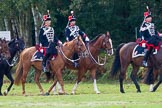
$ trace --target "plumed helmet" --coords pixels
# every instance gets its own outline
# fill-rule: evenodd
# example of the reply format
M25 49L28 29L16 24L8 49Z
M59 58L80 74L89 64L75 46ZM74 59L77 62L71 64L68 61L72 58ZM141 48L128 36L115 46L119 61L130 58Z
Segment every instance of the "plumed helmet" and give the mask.
M71 22L72 21L76 21L76 18L75 17L71 15L71 16L68 17L68 21Z
M145 18L152 17L150 12L144 12L144 16Z
M51 20L51 19L50 15L43 15L43 21Z
M69 22L74 21L76 21L76 18L74 16L74 11L69 12L72 14L68 17L68 20Z
M146 6L147 10L147 12L144 12L144 17L145 19L149 17L153 17L151 16L151 12L148 6Z

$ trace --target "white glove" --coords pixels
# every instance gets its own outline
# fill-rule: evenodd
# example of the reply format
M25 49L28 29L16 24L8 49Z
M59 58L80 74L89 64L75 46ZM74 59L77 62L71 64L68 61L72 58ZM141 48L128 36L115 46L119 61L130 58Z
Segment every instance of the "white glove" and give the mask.
M58 43L61 45L62 45L62 43L59 39Z
M42 47L42 44L40 42L40 47Z
M89 40L89 39L86 35L85 40L87 43Z
M40 52L43 53L44 52L43 49L40 49Z

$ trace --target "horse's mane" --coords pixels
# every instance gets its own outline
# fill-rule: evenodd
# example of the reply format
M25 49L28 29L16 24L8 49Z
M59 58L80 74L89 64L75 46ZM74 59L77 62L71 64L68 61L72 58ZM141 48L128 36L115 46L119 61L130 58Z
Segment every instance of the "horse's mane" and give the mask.
M102 34L98 34L100 35L97 35L94 39L89 42L92 43L93 43L97 41L100 36L102 36Z
M66 42L62 45L65 46L69 46L72 42L73 44L73 40L71 41Z

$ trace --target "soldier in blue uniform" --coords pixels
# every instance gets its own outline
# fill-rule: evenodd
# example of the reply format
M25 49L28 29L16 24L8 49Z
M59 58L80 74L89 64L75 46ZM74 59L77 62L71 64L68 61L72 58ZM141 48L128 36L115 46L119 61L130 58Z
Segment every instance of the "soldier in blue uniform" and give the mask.
M66 41L71 41L72 40L79 35L81 35L84 42L88 42L89 40L88 36L82 31L81 31L77 25L76 24L76 19L73 14L73 11L71 11L71 13L72 15L68 17L68 24L65 30Z
M88 37L84 32L80 30L78 26L76 24L76 19L73 14L73 11L71 11L71 13L72 15L68 17L68 22L67 26L65 30L66 41L70 41L77 37L78 35L82 36L83 41L86 43L90 42L89 41L89 38ZM73 59L77 59L78 58L78 54L76 53L74 53L73 58ZM74 66L77 67L78 65L78 63L76 62L74 62Z
M43 25L40 29L39 38L40 46L46 48L46 53L43 59L42 64L43 72L47 72L46 64L47 60L50 56L55 56L56 58L57 54L57 50L56 47L55 49L56 45L61 44L63 43L59 40L57 38L54 34L54 30L51 26L51 19L50 15L44 15L43 18Z
M155 47L158 46L159 40L159 38L156 31L155 32L154 23L152 23L152 19L151 12L147 11L149 12L144 12L144 21L141 26L140 29L140 33L141 39L146 41L148 45L149 44L153 44ZM150 47L145 54L143 62L142 61L143 66L147 67L147 61L149 56L153 49L153 47Z

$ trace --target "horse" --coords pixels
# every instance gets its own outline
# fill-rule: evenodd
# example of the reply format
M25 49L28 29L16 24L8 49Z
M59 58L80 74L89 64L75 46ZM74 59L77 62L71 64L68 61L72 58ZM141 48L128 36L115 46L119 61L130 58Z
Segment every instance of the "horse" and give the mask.
M16 54L20 53L24 48L25 46L24 41L18 37L15 38L8 42L7 44L10 56L11 57L4 60L3 61L2 63L1 61L1 66L0 71L1 69L0 76L0 95L2 95L1 90L3 83L3 79L4 75L10 80L10 84L8 88L5 90L4 95L6 96L10 90L14 83L14 80L10 71L15 64L16 64L16 61L17 57L14 62L14 58L16 57Z
M70 58L74 53L75 52L84 52L86 49L84 42L82 41L81 36L79 36L73 40L69 42L64 43L64 45L58 48L58 53L57 57L53 60L51 60L49 61L50 65L50 69L53 74L55 74L57 79L61 85L62 90L60 94L65 94L64 87L64 85L62 77L62 70L63 70L65 66L65 62L68 60L63 56L67 56L65 57ZM24 49L20 56L20 60L18 64L18 66L16 70L16 74L15 83L17 86L20 82L21 79L22 85L22 94L25 95L25 84L27 75L29 70L31 66L33 66L35 70L35 75L34 79L40 90L40 92L43 96L44 95L44 91L39 81L40 75L41 75L42 65L42 61L31 61L31 59L33 55L36 51L36 48L34 47L31 47Z
M100 92L97 87L96 76L96 72L99 67L99 66L103 66L106 63L101 64L100 62L96 60L99 55L101 50L103 49L106 50L106 51L108 55L112 55L113 53L113 49L112 42L109 32L106 32L106 33L98 35L97 37L88 43L86 47L87 47L87 55L84 56L86 57L82 57L79 61L79 66L77 67L74 66L71 61L67 62L66 65L67 68L75 70L78 70L77 75L77 80L73 88L71 93L74 94L75 94L75 92L79 83L80 83L83 77L88 70L90 71L93 81L94 91L97 93L95 94L99 94ZM48 94L49 94L53 87L52 86L50 90L48 90Z
M137 73L139 69L142 65L143 57L145 55L141 56L143 55L136 57L132 57L133 53L132 55L134 49L138 43L134 42L131 42L127 43L123 43L119 45L116 51L115 58L111 69L110 72L111 75L114 76L116 75L119 69L120 69L119 81L120 83L120 91L121 93L125 93L123 86L123 81L125 77L127 68L128 68L129 64L131 64L133 69L132 70L131 74L130 76L132 80L136 87L137 91L137 92L141 92L140 87L136 79L137 75ZM158 69L161 68L162 60L161 61L162 57L161 58L162 54L162 48L160 47L157 53L158 54L150 54L150 56L148 62L149 68L154 68Z

